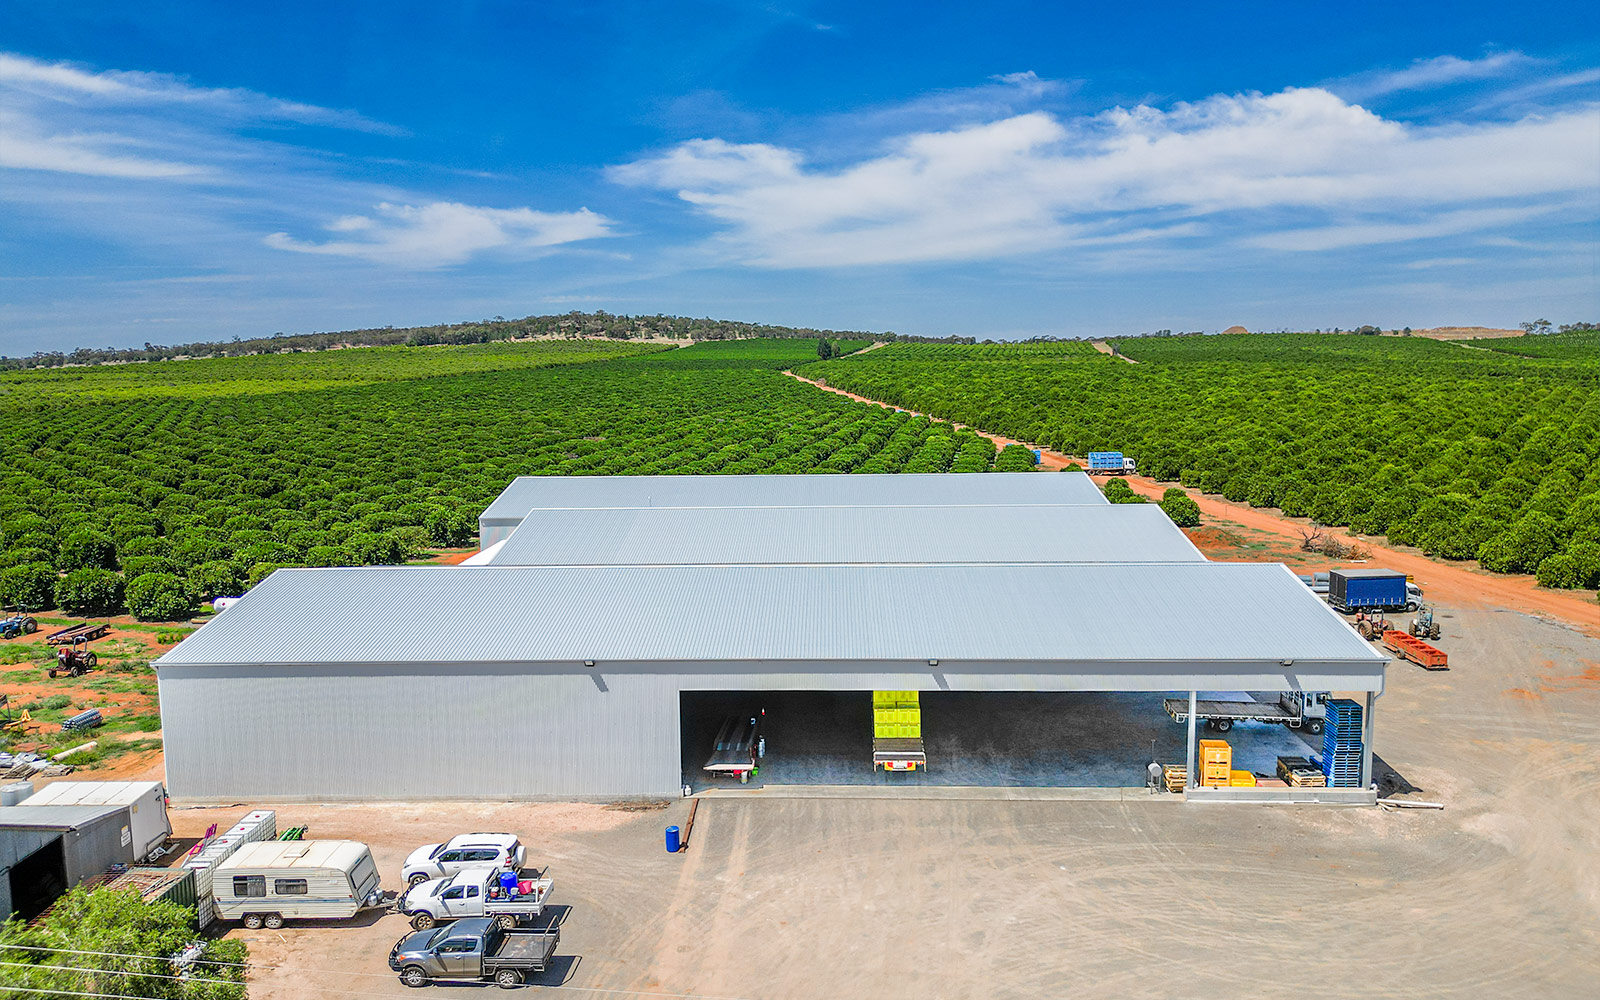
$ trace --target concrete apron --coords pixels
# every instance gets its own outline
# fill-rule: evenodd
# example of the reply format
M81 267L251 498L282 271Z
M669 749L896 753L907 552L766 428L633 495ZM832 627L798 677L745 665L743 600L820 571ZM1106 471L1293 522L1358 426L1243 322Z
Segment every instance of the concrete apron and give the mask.
M883 799L1005 801L1115 801L1283 804L1376 805L1377 789L1331 788L1253 788L1245 787L1189 789L1185 794L1153 793L1146 787L1040 787L813 785L769 784L736 788L715 787L696 792L693 798L716 798L729 797L783 799Z

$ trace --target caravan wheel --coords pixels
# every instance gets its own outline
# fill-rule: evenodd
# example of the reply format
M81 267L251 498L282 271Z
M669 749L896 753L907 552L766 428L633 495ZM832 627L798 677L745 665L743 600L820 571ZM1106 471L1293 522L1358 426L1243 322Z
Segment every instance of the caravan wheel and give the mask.
M250 929L260 929L263 925L263 915L258 913L251 913L243 915L242 922L244 927Z
M264 926L268 929L278 930L284 926L285 921L282 915L278 913L269 913L264 916L263 920Z

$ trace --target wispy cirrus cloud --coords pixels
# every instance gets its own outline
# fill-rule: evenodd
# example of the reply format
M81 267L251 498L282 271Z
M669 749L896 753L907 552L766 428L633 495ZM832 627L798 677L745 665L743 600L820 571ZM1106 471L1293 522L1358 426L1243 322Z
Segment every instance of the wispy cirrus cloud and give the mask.
M1409 220L1418 239L1442 225L1416 224L1415 213L1448 212L1451 232L1494 227L1539 204L1569 203L1593 211L1600 163L1600 119L1592 106L1578 106L1522 119L1420 126L1387 119L1321 88L1289 89L1273 94L1220 95L1164 109L1143 105L1070 120L1039 110L948 130L911 133L886 140L878 152L840 166L814 167L800 149L701 138L611 169L609 177L625 185L668 191L722 227L716 243L729 257L755 266L816 268L912 262L978 260L1115 239L1146 241L1194 234L1194 221L1223 222L1249 246L1275 246L1273 232L1293 232L1326 248L1403 239L1397 220ZM1337 231L1306 226L1329 213L1339 216Z
M498 209L447 202L419 205L379 204L372 215L352 215L339 218L326 225L328 231L347 235L343 238L321 242L298 240L283 231L265 237L268 246L284 250L345 257L415 268L432 268L461 263L483 250L528 251L612 235L611 221L585 208L565 213L538 212L528 208Z
M1377 69L1331 81L1323 86L1347 99L1358 101L1401 91L1426 90L1471 81L1479 81L1501 77L1537 65L1538 61L1519 51L1495 52L1477 59L1465 59L1452 55L1442 55L1413 61L1410 65L1396 69Z

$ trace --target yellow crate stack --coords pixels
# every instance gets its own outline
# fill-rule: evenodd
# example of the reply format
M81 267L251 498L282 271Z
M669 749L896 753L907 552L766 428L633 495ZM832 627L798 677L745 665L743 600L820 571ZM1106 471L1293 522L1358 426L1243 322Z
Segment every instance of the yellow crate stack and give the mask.
M921 739L921 717L919 691L873 691L874 717L874 739Z
M1205 787L1230 787L1232 772L1231 746L1224 740L1203 739L1198 742L1200 761L1200 786Z

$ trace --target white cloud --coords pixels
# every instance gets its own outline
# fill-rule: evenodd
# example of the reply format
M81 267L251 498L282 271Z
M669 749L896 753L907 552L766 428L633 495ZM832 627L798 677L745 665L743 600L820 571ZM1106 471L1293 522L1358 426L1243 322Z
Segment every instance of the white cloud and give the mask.
M1361 100L1396 92L1434 89L1452 84L1501 76L1536 63L1533 59L1519 52L1509 51L1487 55L1480 59L1470 60L1448 55L1416 60L1410 66L1396 70L1383 70L1360 74L1328 83L1328 89L1352 100Z
M1309 88L1270 94L1221 95L1164 110L1143 105L1067 122L1041 110L959 128L902 135L872 155L836 169L811 167L802 152L773 145L696 140L609 171L619 183L669 191L723 226L720 242L736 259L767 267L821 267L918 261L981 259L1122 237L1126 240L1171 238L1171 226L1209 216L1272 231L1284 213L1306 215L1339 212L1342 232L1319 237L1328 247L1395 239L1394 219L1429 211L1486 210L1508 199L1594 203L1600 164L1600 118L1590 106L1517 121L1419 127L1385 119L1322 89ZM1450 216L1453 233L1503 224L1511 217L1484 211Z
M0 108L0 168L36 170L106 177L140 179L201 178L208 172L205 168L192 164L141 155L136 151L140 145L124 137L95 133L48 133L40 128L39 123L24 115Z
M495 209L450 202L437 202L418 206L383 203L376 207L376 216L343 216L325 227L330 231L345 234L361 234L364 238L315 243L295 239L282 231L265 237L268 246L283 250L357 258L373 262L413 268L428 268L461 263L479 252L490 250L531 250L611 235L610 220L585 208L574 212L548 213L525 208Z
M194 86L183 78L169 74L135 71L93 71L63 62L49 63L10 53L0 52L0 91L22 92L53 101L132 107L186 106L206 113L240 119L288 122L392 134L403 133L400 129L347 110L332 109L276 98L243 88L207 88Z

